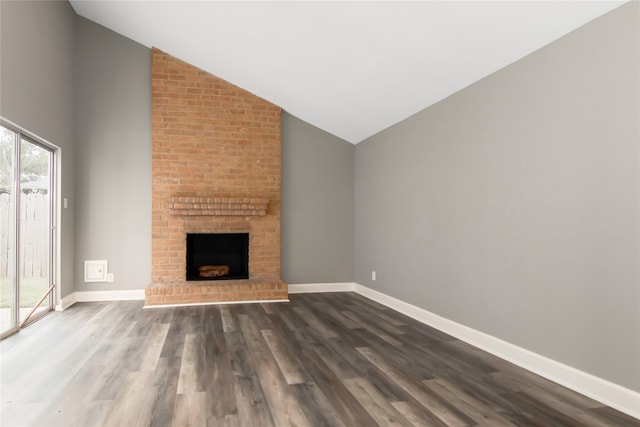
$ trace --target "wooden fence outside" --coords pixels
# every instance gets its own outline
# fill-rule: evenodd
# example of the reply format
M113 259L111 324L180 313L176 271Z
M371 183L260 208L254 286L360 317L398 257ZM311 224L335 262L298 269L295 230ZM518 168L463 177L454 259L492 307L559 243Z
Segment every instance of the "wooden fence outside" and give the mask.
M27 278L48 277L49 251L50 247L49 242L50 235L49 212L50 207L49 196L46 192L40 191L22 193L20 200L20 238L21 242L20 249L20 277ZM13 226L12 221L13 216L10 210L10 194L3 191L0 195L0 279L13 275L14 266L10 256L10 250L14 249L15 241L11 231Z

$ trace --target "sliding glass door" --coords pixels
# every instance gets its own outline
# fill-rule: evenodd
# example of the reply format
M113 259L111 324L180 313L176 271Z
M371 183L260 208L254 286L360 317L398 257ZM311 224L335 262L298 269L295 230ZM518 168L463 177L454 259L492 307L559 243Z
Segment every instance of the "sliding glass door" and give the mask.
M50 289L53 282L53 244L55 233L53 218L53 165L54 153L52 149L20 132L7 126L0 126L0 336L5 336L16 331L30 321L53 309L53 294Z

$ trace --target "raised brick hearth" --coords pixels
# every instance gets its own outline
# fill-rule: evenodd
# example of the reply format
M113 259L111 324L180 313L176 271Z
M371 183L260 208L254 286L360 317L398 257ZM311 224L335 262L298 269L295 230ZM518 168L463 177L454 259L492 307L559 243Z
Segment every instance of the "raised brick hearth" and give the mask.
M283 282L274 283L248 279L250 280L222 280L211 282L193 284L177 283L173 284L169 283L155 284L147 288L145 298L147 305L186 304L209 302L261 301L287 299L287 284Z
M152 163L152 282L145 291L146 305L179 304L236 301L279 300L288 298L287 284L280 279L280 210L281 176L280 108L252 94L158 50L153 48L152 83L152 120L153 132ZM249 280L218 280L214 282L186 282L186 233L249 233Z

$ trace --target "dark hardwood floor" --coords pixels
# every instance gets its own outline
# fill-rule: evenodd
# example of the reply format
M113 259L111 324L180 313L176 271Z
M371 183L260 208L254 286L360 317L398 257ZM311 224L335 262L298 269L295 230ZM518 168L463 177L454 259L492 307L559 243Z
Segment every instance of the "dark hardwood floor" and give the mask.
M524 370L353 293L291 295L291 303L254 304L142 309L142 302L80 303L61 313L55 313L0 343L1 371L1 426L290 426L474 426L640 426L639 421Z

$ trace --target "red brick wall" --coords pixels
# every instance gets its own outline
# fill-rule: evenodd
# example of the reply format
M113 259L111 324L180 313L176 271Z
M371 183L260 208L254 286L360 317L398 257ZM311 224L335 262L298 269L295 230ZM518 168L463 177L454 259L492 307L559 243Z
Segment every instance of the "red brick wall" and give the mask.
M153 289L170 287L176 293L179 286L192 290L194 285L203 284L203 288L243 289L245 297L252 297L245 291L254 289L253 299L286 299L287 291L280 278L280 227L281 149L280 108L242 89L154 48L152 54L152 126L153 130L152 165L152 283L147 292L147 304L184 302L159 298ZM185 282L186 234L193 232L250 232L249 281L209 282ZM177 197L193 197L213 199L254 197L268 199L266 215L178 215L172 206ZM237 295L222 298L232 300L244 299Z

